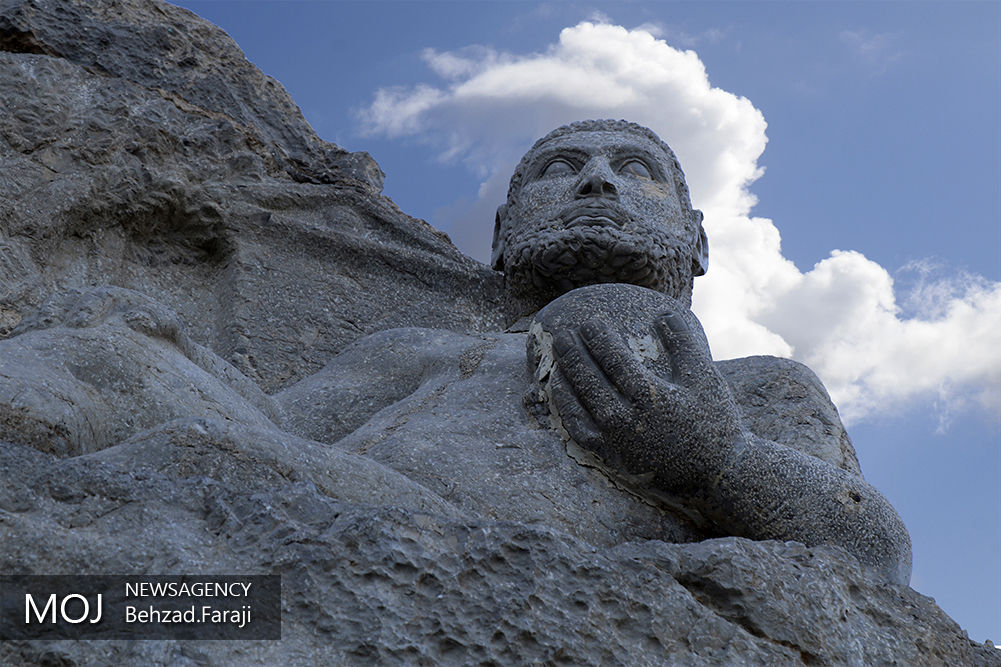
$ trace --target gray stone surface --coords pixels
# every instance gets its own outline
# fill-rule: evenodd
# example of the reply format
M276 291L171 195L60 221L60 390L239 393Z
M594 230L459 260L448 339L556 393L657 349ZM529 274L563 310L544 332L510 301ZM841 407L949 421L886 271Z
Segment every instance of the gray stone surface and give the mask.
M652 539L687 541L701 537L690 521L636 495L625 492L607 476L570 458L556 433L542 425L523 407L531 380L525 361L525 336L520 334L499 334L475 337L428 329L396 329L369 336L346 349L319 373L275 395L276 404L286 416L283 428L302 437L324 441L379 462L399 472L448 501L466 516L551 526L593 545L606 547L629 540Z
M538 389L548 410L551 428L567 441L568 453L582 451L645 497L662 496L702 517L712 531L761 539L796 539L809 545L834 544L844 548L892 582L907 584L912 570L909 533L890 503L855 472L840 468L850 458L851 442L806 429L802 437L829 436L826 443L816 442L805 452L762 437L751 429L728 384L713 363L701 326L689 309L693 278L707 268L708 248L700 212L692 210L684 178L673 152L648 129L625 121L598 120L573 123L550 132L533 146L514 172L506 203L498 209L494 249L495 266L504 269L509 311L518 316L538 309L529 331ZM782 419L788 429L832 408L819 382L815 391L792 403ZM748 376L743 390L768 391L770 383Z
M2 664L853 664L1001 664L997 651L976 645L927 597L878 577L839 547L723 536L684 505L649 497L570 450L549 423L546 397L533 385L524 332L500 333L507 321L554 295L525 291L504 303L501 276L455 251L444 236L378 194L382 174L368 155L348 153L317 138L281 87L248 63L226 34L182 9L140 0L8 0L0 3L0 474L0 572L11 573L278 573L283 575L283 639L279 642L0 642ZM748 431L859 479L854 452L820 383L804 368L783 360L751 359L717 364ZM529 250L563 286L621 280L586 252L566 260ZM676 236L688 245L691 276L706 269L700 214L689 207ZM646 280L645 259L581 231L637 283ZM648 283L684 300L692 278L684 266L674 281ZM688 198L680 170L671 171L679 212Z
M535 374L553 426L571 448L580 448L595 456L601 468L626 479L644 495L665 493L706 518L715 531L759 539L797 540L811 546L829 543L843 548L894 583L908 584L911 570L911 546L907 530L889 502L854 470L842 469L844 443L831 439L809 443L806 453L796 446L801 440L771 441L754 431L772 431L772 423L808 423L831 405L828 399L814 409L809 399L797 402L782 400L782 414L747 415L738 408L733 389L716 369L699 322L689 310L667 295L640 286L616 283L591 285L573 290L550 303L537 314L530 331L530 357L537 365ZM741 375L743 387L768 387L768 362L757 360L767 376ZM806 430L803 440L819 435Z
M401 664L536 663L649 665L662 664L999 664L995 650L973 644L933 601L904 586L893 586L871 579L849 555L830 547L808 549L801 544L726 538L686 545L644 540L600 549L543 525L453 518L439 511L422 512L385 505L349 480L321 482L293 474L279 458L249 456L247 431L226 432L226 426L189 422L128 445L131 454L105 452L61 460L24 446L0 444L0 471L15 484L0 487L1 570L127 571L280 572L283 577L283 639L279 642L0 642L0 660L5 664ZM241 468L235 474L215 465L196 464L178 451L198 450ZM144 457L156 458L150 465L135 466Z
M270 398L217 355L190 340L173 312L142 295L119 287L94 288L60 303L49 302L40 314L24 319L10 338L0 341L0 436L20 441L61 456L75 456L119 444L136 433L179 417L194 415L231 420L249 426L268 426L273 409Z
M708 241L702 225L702 211L693 210L686 181L672 149L647 128L625 121L591 120L560 127L538 140L522 159L512 177L506 202L497 209L492 264L505 272L506 306L510 319L529 315L570 289L596 283L630 283L661 291L689 306L694 277L704 274L708 267Z
M249 63L226 33L186 11L160 2L102 2L55 0L12 0L0 5L0 236L0 334L6 334L52 294L86 286L112 284L142 292L179 313L193 339L216 352L269 392L317 370L344 345L363 334L393 326L432 326L473 332L501 327L501 276L459 253L441 232L404 214L379 192L382 171L366 153L352 154L317 138L283 88Z
M734 396L745 421L754 424L752 430L765 439L792 447L861 476L861 472L853 445L841 422L837 411L821 382L813 372L803 364L792 360L768 356L754 356L716 362L716 367L733 389Z

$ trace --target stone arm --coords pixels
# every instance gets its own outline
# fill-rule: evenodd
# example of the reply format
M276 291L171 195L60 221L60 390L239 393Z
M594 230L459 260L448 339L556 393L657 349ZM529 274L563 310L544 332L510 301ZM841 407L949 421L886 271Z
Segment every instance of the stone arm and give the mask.
M808 454L864 478L851 440L842 423L838 412L821 380L806 366L790 359L770 356L753 356L714 362L713 365L725 379L738 406L743 426L761 438Z
M413 394L428 380L435 381L439 373L446 372L450 360L461 360L471 340L462 335L444 331L416 328L401 328L377 332L351 343L318 372L275 394L272 398L281 414L279 425L284 429L301 437L331 444L355 431L381 410Z
M112 285L55 295L34 315L24 319L7 339L0 340L0 439L27 445L60 456L77 456L112 447L143 431L180 418L195 417L227 420L253 427L270 428L277 414L271 399L249 379L211 351L194 342L186 333L181 320L171 309L137 292Z
M704 505L710 518L738 533L757 539L795 540L810 545L833 544L841 547L894 583L908 584L911 571L911 545L905 526L889 502L872 486L859 477L802 452L751 435L736 445L722 465L716 478L710 480Z
M658 319L655 327L670 358L671 378L663 378L647 369L616 332L602 322L591 320L575 330L554 332L553 345L559 373L555 374L550 393L563 427L578 444L600 456L611 468L639 478L649 478L657 489L687 500L724 532L756 539L796 540L808 545L831 544L841 547L894 583L908 583L911 565L910 542L904 525L886 498L860 477L814 457L754 435L744 425L728 384L714 366L708 351L680 315L671 312Z

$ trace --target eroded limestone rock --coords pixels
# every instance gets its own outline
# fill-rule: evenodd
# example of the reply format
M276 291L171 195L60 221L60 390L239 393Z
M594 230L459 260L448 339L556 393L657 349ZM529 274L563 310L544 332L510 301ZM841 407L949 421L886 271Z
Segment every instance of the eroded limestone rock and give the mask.
M2 570L101 572L281 572L283 579L283 640L247 642L0 642L0 660L7 664L58 663L88 665L116 663L200 664L389 664L495 662L502 664L557 662L580 664L998 664L997 651L973 643L931 600L904 586L891 586L868 577L853 558L837 549L727 538L686 545L644 540L601 549L541 525L448 518L447 514L365 504L301 475L297 480L282 461L239 456L247 431L234 433L231 441L205 425L172 426L171 444L153 435L144 446L175 461L136 467L134 458L104 452L61 460L26 447L0 443L0 471L15 484L0 486L0 536L5 546L0 558ZM177 451L205 450L216 461L232 460L242 471L231 473L211 464L192 468Z
M810 663L1001 664L996 651L972 644L930 598L871 577L854 556L836 548L737 538L711 539L687 518L622 490L608 474L570 458L558 434L540 421L522 334L502 331L502 277L457 252L442 235L377 194L382 174L366 154L350 154L317 138L281 87L252 66L223 32L183 10L147 0L13 0L0 4L0 383L0 571L30 573L282 573L284 637L280 642L0 642L3 664L276 664L374 663L767 664ZM744 360L719 364L745 420L763 436L857 474L852 448L823 390L803 369L781 362ZM689 208L684 235L690 265L671 284L682 289L705 267L699 216ZM566 288L603 263L530 250ZM648 260L597 242L639 280L655 273ZM508 299L508 315L529 314L535 293ZM787 429L788 410L808 417L805 429ZM587 207L578 217L600 222L603 212Z
M317 137L282 87L250 64L225 32L186 11L160 2L99 2L63 0L17 0L0 5L0 204L0 335L5 335L55 293L109 284L139 291L178 313L191 336L270 392L316 371L343 346L364 334L394 326L433 326L473 332L502 326L500 275L460 254L438 230L407 216L379 193L382 172L367 154L352 154Z

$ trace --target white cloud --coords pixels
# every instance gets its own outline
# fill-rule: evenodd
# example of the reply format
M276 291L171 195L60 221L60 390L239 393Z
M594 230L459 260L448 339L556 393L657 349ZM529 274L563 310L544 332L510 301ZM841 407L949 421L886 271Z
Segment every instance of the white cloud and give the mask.
M824 380L850 420L895 407L910 398L935 396L942 429L954 413L976 403L996 415L1001 407L1001 352L998 345L998 333L1001 329L1001 284L970 277L922 283L910 293L920 305L910 317L904 317L895 295L893 279L885 269L856 252L835 251L783 290L775 293L773 305L761 313L759 320L793 346L795 356L811 366Z
M594 10L591 14L589 18L590 21L595 23L602 24L611 24L611 20L609 16L603 12L599 10Z
M976 403L996 415L1001 409L1001 351L996 341L1001 325L1001 284L969 276L934 281L921 266L908 267L921 275L909 298L901 299L887 270L854 251L836 251L804 274L781 254L779 232L770 220L749 215L756 201L748 188L764 171L757 163L767 143L765 119L749 100L710 85L704 66L694 51L677 50L647 31L587 21L561 31L558 42L542 53L515 55L474 47L455 52L425 51L424 60L445 81L438 87L422 84L409 89L380 90L363 118L367 131L392 136L413 135L434 145L443 160L461 160L483 179L476 201L460 201L439 211L435 222L449 233L462 250L486 262L495 207L504 200L509 175L520 156L535 139L560 124L584 118L623 117L651 127L674 148L686 172L695 205L705 212L711 259L709 274L697 281L694 303L718 359L762 353L800 358L820 374L848 421L890 409L918 396L937 401L942 418ZM884 42L863 43L857 48L881 49Z
M883 73L895 62L903 57L903 52L896 48L897 35L890 33L873 33L867 30L844 30L839 35L841 40L855 55L872 68L874 73L879 74Z

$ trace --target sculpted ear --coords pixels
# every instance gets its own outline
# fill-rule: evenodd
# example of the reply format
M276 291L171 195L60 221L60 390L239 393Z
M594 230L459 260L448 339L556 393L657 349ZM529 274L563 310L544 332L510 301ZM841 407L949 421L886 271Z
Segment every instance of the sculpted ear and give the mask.
M505 244L502 232L503 221L506 219L507 205L503 204L498 207L496 214L494 229L491 262L492 268L499 271L503 271L503 256L505 248Z
M692 264L693 276L700 276L705 274L708 269L708 239L702 224L703 214L700 210L692 210L692 219L698 229L698 237L695 245L693 249Z

